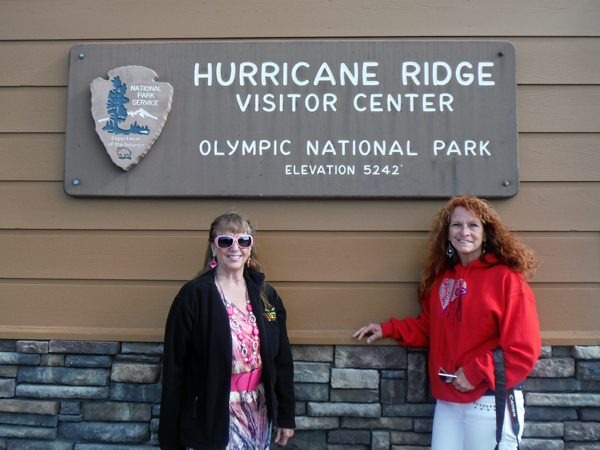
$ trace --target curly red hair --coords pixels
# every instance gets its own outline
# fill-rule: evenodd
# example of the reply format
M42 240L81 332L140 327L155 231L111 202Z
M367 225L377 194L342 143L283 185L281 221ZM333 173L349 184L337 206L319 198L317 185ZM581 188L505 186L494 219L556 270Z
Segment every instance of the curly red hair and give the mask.
M425 264L420 276L420 282L418 290L418 298L421 303L430 294L434 284L443 271L456 265L459 261L457 253L450 257L446 254L448 243L448 230L452 211L458 206L462 206L482 221L487 238L486 247L486 253L480 256L481 262L492 264L486 260L486 255L493 253L499 261L517 273L521 273L525 280L530 280L539 264L532 250L523 244L504 224L497 213L488 201L472 196L459 196L451 199L445 206L441 208L434 220L427 247Z

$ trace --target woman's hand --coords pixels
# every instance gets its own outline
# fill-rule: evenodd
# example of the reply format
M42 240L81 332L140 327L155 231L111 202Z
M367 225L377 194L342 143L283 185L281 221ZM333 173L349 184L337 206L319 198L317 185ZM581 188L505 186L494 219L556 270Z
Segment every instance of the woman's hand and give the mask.
M275 439L275 443L280 444L278 445L285 446L287 443L289 438L291 438L294 434L294 429L278 428L277 435Z
M466 376L462 367L455 372L456 377L452 384L458 391L463 392L467 392L472 390L476 388L468 380Z
M382 328L380 324L374 324L372 323L368 325L361 328L351 336L356 339L360 341L365 335L371 335L367 338L366 343L369 344L375 341L375 340L383 338Z

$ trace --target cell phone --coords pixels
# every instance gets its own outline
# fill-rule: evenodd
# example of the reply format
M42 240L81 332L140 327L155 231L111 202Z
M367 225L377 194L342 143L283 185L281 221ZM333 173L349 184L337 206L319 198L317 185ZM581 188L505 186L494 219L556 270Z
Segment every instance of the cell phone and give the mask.
M453 374L442 373L440 372L439 371L438 376L442 377L451 378L457 378L457 375Z

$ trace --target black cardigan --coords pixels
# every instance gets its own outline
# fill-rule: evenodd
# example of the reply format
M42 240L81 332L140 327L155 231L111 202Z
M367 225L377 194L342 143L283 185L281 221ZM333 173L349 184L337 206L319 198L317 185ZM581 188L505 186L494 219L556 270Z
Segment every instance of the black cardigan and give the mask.
M184 284L174 300L166 323L160 421L158 434L161 450L181 450L189 447L195 450L209 449L220 450L227 446L229 435L229 400L232 369L232 344L229 319L214 281L214 270ZM260 294L265 277L262 273L245 269L244 276L260 335L260 352L263 364L262 378L265 388L268 416L275 426L295 429L295 402L293 384L293 362L286 327L286 313L283 303L274 288L266 283L265 288L270 303L275 309L275 317L271 314L267 316Z

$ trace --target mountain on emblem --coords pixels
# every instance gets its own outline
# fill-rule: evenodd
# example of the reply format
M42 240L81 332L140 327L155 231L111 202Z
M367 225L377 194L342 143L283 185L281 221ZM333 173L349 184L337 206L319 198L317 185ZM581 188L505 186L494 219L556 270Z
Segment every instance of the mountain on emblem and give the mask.
M172 104L173 88L169 83L155 81L158 76L152 69L140 66L124 66L108 71L108 80L101 78L94 79L90 86L92 97L92 113L95 123L95 128L113 163L127 172L144 157L158 138L166 122Z

